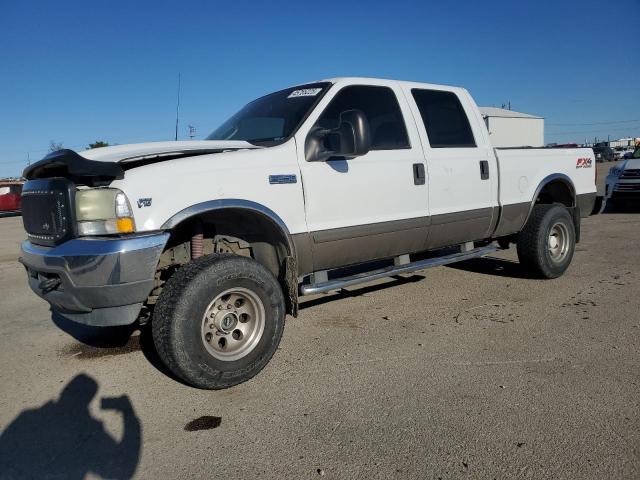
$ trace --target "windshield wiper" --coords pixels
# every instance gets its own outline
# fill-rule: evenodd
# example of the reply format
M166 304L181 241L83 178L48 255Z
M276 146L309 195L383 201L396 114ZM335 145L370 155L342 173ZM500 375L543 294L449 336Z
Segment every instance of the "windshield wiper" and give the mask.
M264 138L246 140L251 143L260 142L274 142L282 140L285 137L268 137Z

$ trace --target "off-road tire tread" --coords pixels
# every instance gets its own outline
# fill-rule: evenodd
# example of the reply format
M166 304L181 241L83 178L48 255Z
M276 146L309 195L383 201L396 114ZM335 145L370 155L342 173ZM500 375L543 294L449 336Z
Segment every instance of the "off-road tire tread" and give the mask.
M165 284L155 307L151 324L152 336L157 353L166 367L178 377L187 383L199 388L216 390L230 387L245 382L260 372L273 356L282 337L285 311L284 300L281 288L273 275L264 267L253 259L232 254L225 253L208 255L192 261L181 267ZM282 318L280 328L275 328L273 336L269 343L270 347L266 354L260 357L239 375L234 375L225 382L224 375L214 381L201 375L194 375L193 370L181 359L176 347L171 340L171 330L177 307L184 293L195 280L207 270L218 267L229 268L229 261L236 264L233 268L249 268L262 277L266 285L271 284L266 290L270 298L274 298L274 302L282 313ZM264 305L265 309L269 309L271 305Z
M566 216L573 234L573 244L570 255L572 258L575 245L575 227L569 211L562 204L539 204L534 206L530 216L523 230L518 234L517 241L517 252L520 265L529 273L535 277L547 279L557 278L563 274L568 265L561 271L553 271L548 264L544 251L540 247L545 244L540 238L542 226L545 220L549 215L560 216Z

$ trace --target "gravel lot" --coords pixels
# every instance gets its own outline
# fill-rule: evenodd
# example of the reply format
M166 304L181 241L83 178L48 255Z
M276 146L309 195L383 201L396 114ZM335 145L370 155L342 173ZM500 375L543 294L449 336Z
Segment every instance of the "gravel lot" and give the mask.
M24 271L17 261L22 232L20 217L0 218L0 431L0 478L14 478L7 468L24 468L34 478L128 478L134 471L137 478L482 478L640 478L640 312L640 212L610 212L583 221L583 237L567 275L552 281L531 280L519 270L514 249L480 260L428 270L417 275L382 281L343 293L304 299L299 319L288 319L281 347L267 368L252 381L225 391L200 391L174 381L161 368L145 333L110 332L108 338L60 319L52 319L47 304L29 292Z

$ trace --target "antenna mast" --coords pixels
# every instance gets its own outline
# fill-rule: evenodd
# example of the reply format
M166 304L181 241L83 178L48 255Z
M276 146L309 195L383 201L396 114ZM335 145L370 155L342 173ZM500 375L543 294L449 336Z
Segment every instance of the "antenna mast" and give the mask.
M178 88L177 97L176 114L175 135L175 141L179 140L178 139L179 114L180 98L181 79L181 75L179 72L178 79Z

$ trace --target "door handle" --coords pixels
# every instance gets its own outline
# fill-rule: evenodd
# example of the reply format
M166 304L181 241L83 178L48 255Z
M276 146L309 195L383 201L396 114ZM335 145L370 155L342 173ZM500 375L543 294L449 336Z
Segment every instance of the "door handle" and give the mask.
M490 179L489 178L489 162L486 160L482 160L478 163L480 163L480 175L482 180Z
M424 164L420 163L416 163L414 164L413 165L413 171L414 185L424 185L426 181L426 178Z

